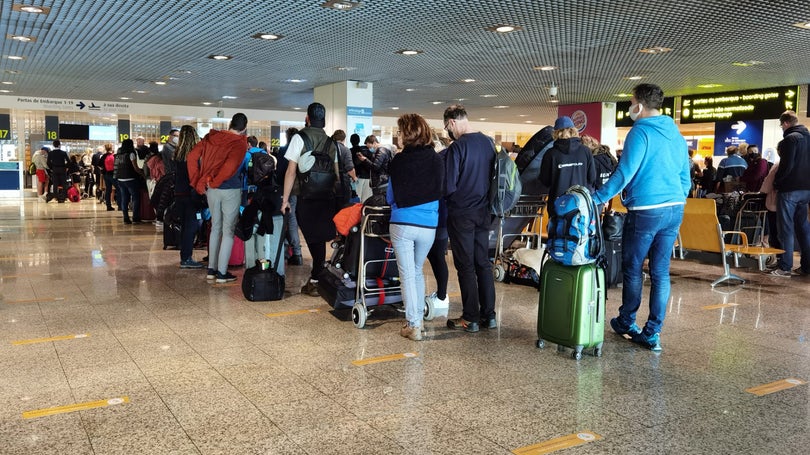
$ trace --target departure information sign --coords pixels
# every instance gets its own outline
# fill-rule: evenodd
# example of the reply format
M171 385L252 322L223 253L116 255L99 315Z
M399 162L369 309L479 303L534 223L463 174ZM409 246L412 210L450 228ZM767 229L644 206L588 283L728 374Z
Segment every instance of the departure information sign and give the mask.
M629 115L629 110L631 105L631 101L620 101L616 103L616 116L615 127L633 127L633 122ZM661 114L669 116L674 118L675 106L675 97L665 97L663 101L661 109L659 110Z
M45 115L45 123L46 141L53 141L58 139L58 131L59 121L58 116Z
M11 130L10 118L10 114L0 114L0 141L5 140L11 140L10 128Z
M681 123L695 123L725 121L771 119L776 119L786 110L796 110L799 93L799 86L784 86L786 87L767 88L752 90L696 95L686 95L682 97Z

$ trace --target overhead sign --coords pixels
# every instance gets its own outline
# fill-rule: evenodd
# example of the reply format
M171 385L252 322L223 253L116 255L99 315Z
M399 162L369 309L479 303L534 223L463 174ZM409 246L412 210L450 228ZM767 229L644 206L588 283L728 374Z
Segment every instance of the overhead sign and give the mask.
M796 110L799 92L799 86L787 86L781 87L698 95L687 95L682 97L681 123L691 123L746 120L777 119L785 110Z
M0 114L0 141L7 140L11 140L10 128L11 130L10 118L10 114Z
M117 129L118 137L118 142L122 142L127 139L130 139L130 120L126 119L118 119Z
M725 149L729 146L736 146L743 142L752 145L762 146L763 136L763 120L749 120L745 121L739 120L735 122L715 122L715 134L713 155L718 156L725 156Z
M58 116L45 115L45 139L48 141L53 141L58 139L59 125L59 120Z
M616 103L616 118L615 127L629 127L633 126L633 122L629 115L629 110L631 105L631 101L620 101ZM663 101L660 113L674 118L675 106L675 97L665 97Z

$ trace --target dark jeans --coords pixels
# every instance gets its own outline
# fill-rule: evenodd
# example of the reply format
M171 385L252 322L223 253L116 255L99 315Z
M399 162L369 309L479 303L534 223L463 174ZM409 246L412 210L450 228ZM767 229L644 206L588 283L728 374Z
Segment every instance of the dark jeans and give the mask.
M304 200L299 197L297 201L297 219L313 261L313 265L310 278L315 281L324 266L326 258L326 242L330 242L336 235L336 230L332 218L335 214L335 200Z
M132 200L133 210L133 214L132 219L136 222L141 221L140 212L140 196L138 182L135 180L129 180L127 181L118 181L118 187L121 191L120 204L119 208L121 208L123 212L123 219L126 221L130 220L128 211L130 200Z
M793 254L797 241L801 254L800 265L803 272L810 273L810 222L808 218L808 206L810 202L810 190L797 190L786 192L779 192L777 196L777 209L779 237L780 242L785 252L781 257L778 264L779 268L784 271L789 271L793 269Z
M181 262L192 258L194 241L198 228L197 209L189 196L176 196L174 202L177 213L182 223L181 226L180 243L179 247Z
M446 260L446 255L448 243L447 231L446 228L440 228L436 230L436 236L433 244L428 254L427 258L430 264L437 283L437 288L436 292L439 299L444 300L447 296L447 286L449 278L449 272Z
M453 259L457 272L463 307L462 317L465 321L478 323L480 319L490 319L495 318L495 310L494 305L495 295L494 280L491 263L488 256L489 234L489 228L491 224L491 217L486 207L477 210L451 211L448 217L448 232L452 243Z
M105 186L104 199L107 208L112 208L111 194L113 189L115 185L115 182L112 174L105 173L104 176ZM116 199L118 199L119 191L116 191Z

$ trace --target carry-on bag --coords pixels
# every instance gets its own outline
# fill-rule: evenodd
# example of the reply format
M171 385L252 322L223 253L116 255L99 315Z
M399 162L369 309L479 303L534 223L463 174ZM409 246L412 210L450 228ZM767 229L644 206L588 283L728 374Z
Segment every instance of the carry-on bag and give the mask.
M163 249L165 250L171 248L179 248L180 244L181 229L183 220L174 201L166 210L164 215L163 236Z
M233 245L230 257L228 263L229 267L245 265L245 245L244 241L234 236Z
M606 279L606 284L608 288L616 287L623 280L622 263L622 239L616 240L605 240L605 246L604 251L606 262L605 269Z
M242 289L244 297L250 301L275 301L283 299L285 288L285 276L278 273L278 265L283 259L281 254L287 225L285 216L285 221L282 228L282 234L278 236L279 242L274 262L271 264L267 262L259 260L255 260L255 266L247 269L244 274L242 282Z
M151 204L148 191L144 188L139 189L140 203L140 217L139 217L141 221L151 221L156 219L156 214L154 209Z
M560 351L563 346L574 348L573 357L578 360L582 357L582 350L593 348L593 355L601 357L604 334L605 314L605 275L603 269L594 264L588 264L576 266L567 266L554 261L547 261L543 266L541 272L537 328L538 332L537 348L542 348L547 340L557 344Z

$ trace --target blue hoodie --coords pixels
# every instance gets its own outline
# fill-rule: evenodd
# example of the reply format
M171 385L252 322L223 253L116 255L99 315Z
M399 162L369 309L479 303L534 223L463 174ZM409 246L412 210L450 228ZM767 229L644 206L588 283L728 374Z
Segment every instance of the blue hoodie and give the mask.
M627 136L621 158L615 171L600 189L594 193L594 199L597 204L605 203L625 188L626 195L621 202L630 210L639 210L680 204L684 204L691 188L690 173L690 162L686 142L671 117L660 115L636 120Z

